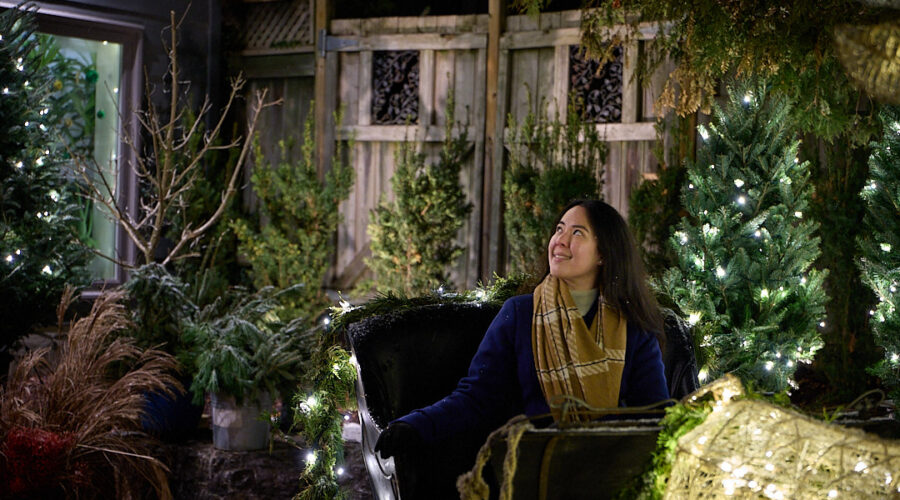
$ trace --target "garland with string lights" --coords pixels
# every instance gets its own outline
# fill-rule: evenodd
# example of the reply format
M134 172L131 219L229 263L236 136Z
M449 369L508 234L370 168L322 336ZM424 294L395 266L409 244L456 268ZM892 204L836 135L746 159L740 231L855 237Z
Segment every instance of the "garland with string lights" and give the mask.
M364 304L354 306L342 299L339 307L333 307L331 316L323 319L320 326L317 345L314 350L311 365L307 372L305 387L310 390L301 389L293 398L294 426L300 431L309 447L305 455L305 467L301 477L301 490L295 498L301 500L346 498L346 492L341 489L336 479L344 473L344 450L341 425L347 417L339 409L355 406L354 396L356 372L355 363L345 346L345 331L349 325L374 316L436 304L481 303L501 304L508 298L519 293L527 278L523 273L505 278L496 275L489 285L478 285L475 289L461 292L446 292L442 286L426 294L413 297L391 292L379 295Z
M897 310L900 297L897 291L900 286L900 167L900 110L896 107L885 107L881 114L884 130L882 139L872 144L872 154L869 161L869 180L861 193L866 205L862 234L867 236L858 238L861 253L859 265L864 283L872 289L878 298L878 304L869 312L872 317L871 325L876 344L884 349L884 358L871 368L870 372L880 377L895 401L900 400L900 338L897 334L900 329L900 314Z
M825 296L822 285L825 273L810 267L819 254L819 239L813 235L818 225L804 216L811 194L807 163L797 161L798 140L793 140L787 121L791 105L786 98L772 91L764 81L735 83L723 108L715 106L713 124L699 129L703 140L695 162L688 163L688 183L683 189L682 201L688 216L678 226L670 241L678 257L678 267L665 272L661 287L694 326L693 331L700 349L701 381L732 371L758 390L779 391L786 389L797 362L810 360L822 343L817 328L824 315Z

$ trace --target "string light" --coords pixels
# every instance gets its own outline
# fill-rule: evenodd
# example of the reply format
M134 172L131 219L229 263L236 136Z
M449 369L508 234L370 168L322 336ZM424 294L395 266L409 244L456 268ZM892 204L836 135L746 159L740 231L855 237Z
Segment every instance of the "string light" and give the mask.
M693 312L689 314L688 323L692 326L698 323L702 315L698 312Z
M795 217L798 218L802 218L803 216L803 215L802 211L795 211L794 214Z
M345 471L343 467L338 467L336 471L336 473L338 476L342 476L343 475Z
M761 298L767 298L769 297L769 293L768 289L765 289L765 288L761 290L760 294Z
M746 201L745 197L742 195L737 198L737 203L740 205L744 205Z
M688 187L689 187L689 189L693 190L695 186L694 185L693 183L690 183Z
M42 269L41 272L48 275L52 274L52 270L49 265L45 265Z
M752 99L751 95L749 93L744 96L743 101L746 104L750 104L750 103Z
M725 276L726 275L726 271L720 266L719 265L716 269L716 273L717 277L721 278Z
M885 252L889 252L891 251L892 247L889 243L881 243L880 246L881 250Z
M316 460L316 453L313 451L309 451L311 452L308 452L305 458L308 465L311 466L315 464Z
M744 181L740 179L735 179L734 181L734 185L739 188L740 188L744 185Z

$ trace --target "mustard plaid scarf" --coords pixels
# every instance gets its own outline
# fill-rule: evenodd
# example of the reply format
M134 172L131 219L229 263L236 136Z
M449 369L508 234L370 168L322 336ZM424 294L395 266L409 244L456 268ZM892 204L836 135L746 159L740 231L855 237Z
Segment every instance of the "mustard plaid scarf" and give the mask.
M614 309L601 302L599 310L588 329L573 300L566 284L549 274L535 289L532 328L532 343L535 366L540 384L547 402L551 404L558 395L569 395L581 399L593 407L604 408L617 407L626 349L627 320ZM550 407L556 421L560 419L560 409ZM577 419L576 415L569 420Z

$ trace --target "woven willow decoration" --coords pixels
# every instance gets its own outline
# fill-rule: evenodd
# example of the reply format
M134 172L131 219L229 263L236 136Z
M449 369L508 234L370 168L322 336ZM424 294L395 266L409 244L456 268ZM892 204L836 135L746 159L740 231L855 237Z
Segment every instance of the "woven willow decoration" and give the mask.
M727 398L716 397L718 403L705 421L680 439L665 495L666 499L727 498L816 499L843 498L851 499L900 498L900 441L885 440L861 431L819 421L792 411L758 400L731 401L734 391L730 390Z
M870 26L843 25L835 28L835 43L838 56L850 77L871 96L884 102L900 104L900 25L895 20Z

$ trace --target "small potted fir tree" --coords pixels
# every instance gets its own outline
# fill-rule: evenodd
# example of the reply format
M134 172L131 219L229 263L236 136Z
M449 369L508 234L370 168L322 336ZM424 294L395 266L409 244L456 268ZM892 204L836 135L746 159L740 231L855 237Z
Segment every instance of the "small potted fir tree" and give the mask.
M262 414L272 409L273 398L292 393L301 371L301 364L307 350L306 336L302 334L303 319L299 318L288 323L281 322L276 312L281 294L289 293L292 289L276 292L271 286L251 294L243 289L234 289L200 311L196 318L187 323L183 336L189 347L180 360L194 372L191 388L196 403L202 402L206 393L210 394L213 441L215 448L229 450L263 449L267 443L269 424Z

